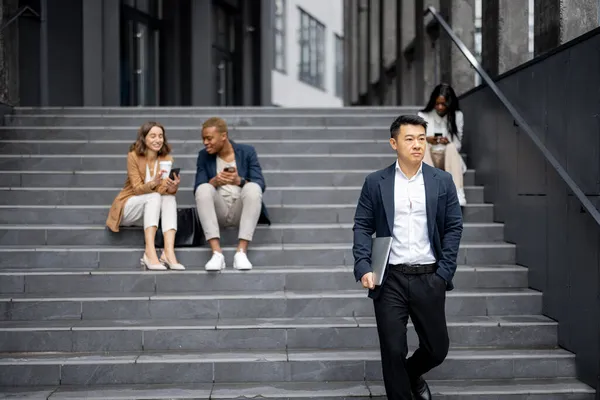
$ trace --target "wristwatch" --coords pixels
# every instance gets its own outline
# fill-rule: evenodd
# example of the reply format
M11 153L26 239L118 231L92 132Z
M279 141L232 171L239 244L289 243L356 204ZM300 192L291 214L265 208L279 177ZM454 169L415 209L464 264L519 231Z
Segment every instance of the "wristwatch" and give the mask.
M244 187L244 186L246 183L247 182L245 178L241 177L240 179L240 183L239 185L240 187Z

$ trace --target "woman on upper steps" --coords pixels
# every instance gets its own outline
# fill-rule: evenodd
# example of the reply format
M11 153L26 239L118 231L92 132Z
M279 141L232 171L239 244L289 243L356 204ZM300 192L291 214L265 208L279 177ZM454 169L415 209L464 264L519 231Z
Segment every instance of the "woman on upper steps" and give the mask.
M430 165L443 169L451 174L456 187L460 206L466 205L466 199L463 184L463 175L466 171L466 165L460 154L461 144L463 133L464 119L463 114L459 107L459 101L452 87L447 84L439 84L432 92L428 104L417 114L427 121L427 135L428 149L425 153L424 162ZM443 160L434 164L434 160Z
M185 270L184 266L177 262L174 250L175 236L177 229L177 205L175 196L180 182L180 177L175 174L172 180L169 176L163 177L163 173L170 172L160 168L161 163L165 165L174 160L170 155L171 148L167 141L164 128L161 124L154 122L146 122L138 130L137 140L130 147L127 160L127 177L124 187L115 199L111 207L106 223L113 232L118 232L120 226L137 226L144 225L145 251L141 261L142 265L151 270ZM159 223L159 217L161 219L164 242L164 250L159 260L155 247L155 237Z

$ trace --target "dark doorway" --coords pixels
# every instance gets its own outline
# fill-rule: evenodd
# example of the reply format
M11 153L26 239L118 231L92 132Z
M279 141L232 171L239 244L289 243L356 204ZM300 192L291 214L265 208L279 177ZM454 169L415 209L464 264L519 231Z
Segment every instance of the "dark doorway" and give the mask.
M121 105L126 106L156 106L160 105L161 72L160 67L160 39L162 0L123 0L121 10Z
M213 2L213 69L215 86L214 97L214 104L218 106L231 106L243 104L242 93L242 51L243 35L242 31L243 25L242 11L237 2L218 0Z

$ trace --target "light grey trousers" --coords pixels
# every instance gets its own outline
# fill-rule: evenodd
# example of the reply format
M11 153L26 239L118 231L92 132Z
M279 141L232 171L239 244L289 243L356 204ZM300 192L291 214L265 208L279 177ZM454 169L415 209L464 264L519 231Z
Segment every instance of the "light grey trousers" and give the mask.
M218 192L215 187L210 184L201 184L196 190L195 197L198 214L206 239L220 238L220 227L239 227L238 238L244 240L251 241L260 216L262 205L262 191L259 185L252 182L248 182L243 187L241 193L241 197L234 202L230 208L223 198Z

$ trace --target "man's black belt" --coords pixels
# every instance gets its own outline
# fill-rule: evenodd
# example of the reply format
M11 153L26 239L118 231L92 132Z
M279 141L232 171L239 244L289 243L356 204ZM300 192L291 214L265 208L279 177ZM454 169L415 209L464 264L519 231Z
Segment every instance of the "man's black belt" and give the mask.
M423 274L432 273L437 270L437 264L433 263L431 264L390 264L389 267L396 269L405 274Z

